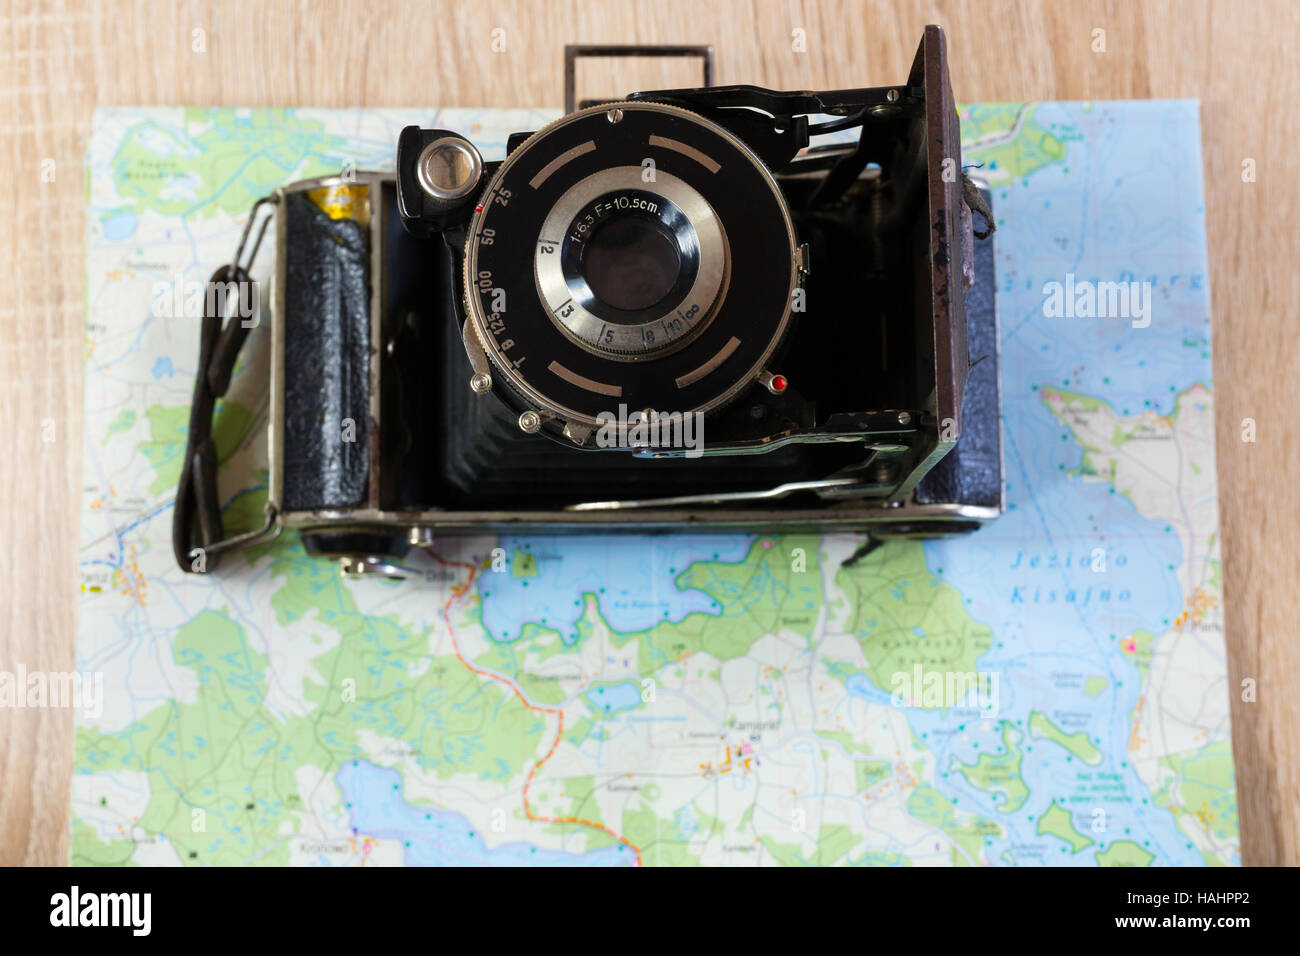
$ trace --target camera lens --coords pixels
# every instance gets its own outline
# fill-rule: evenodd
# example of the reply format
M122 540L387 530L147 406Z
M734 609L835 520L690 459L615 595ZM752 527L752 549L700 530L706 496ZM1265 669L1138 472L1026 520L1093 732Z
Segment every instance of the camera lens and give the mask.
M466 236L463 285L468 314L466 346L476 361L480 345L492 367L493 390L515 410L550 415L541 431L555 439L571 424L570 438L601 427L604 412L617 408L710 412L747 395L789 336L798 280L795 228L781 186L751 147L725 126L677 106L630 100L575 112L514 145L480 196Z
M660 220L634 214L614 217L601 225L585 244L582 256L582 273L595 297L614 309L635 312L655 306L672 290L679 277L681 262L676 240Z
M639 165L606 168L579 180L552 202L538 235L533 264L538 293L556 325L591 352L628 362L666 355L685 345L711 321L713 308L725 289L727 250L720 224L699 192L662 170L652 191L643 187Z

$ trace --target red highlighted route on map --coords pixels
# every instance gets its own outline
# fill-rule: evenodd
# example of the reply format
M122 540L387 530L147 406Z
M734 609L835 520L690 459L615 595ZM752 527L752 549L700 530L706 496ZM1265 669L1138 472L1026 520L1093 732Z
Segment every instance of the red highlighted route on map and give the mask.
M558 723L555 738L546 754L534 764L526 779L523 791L524 814L530 821L544 823L569 823L596 829L606 834L634 852L637 866L642 866L641 851L636 845L612 829L598 822L574 816L562 817L546 816L534 812L529 800L529 788L540 769L555 753L564 732L564 716L561 710L538 705L529 700L519 687L506 677L477 667L462 655L458 645L450 614L453 603L470 593L474 579L479 569L474 565L464 562L448 561L426 547L425 552L434 560L443 566L463 568L469 575L463 584L455 586L443 609L443 615L455 657L472 673L504 685L531 711L556 716Z

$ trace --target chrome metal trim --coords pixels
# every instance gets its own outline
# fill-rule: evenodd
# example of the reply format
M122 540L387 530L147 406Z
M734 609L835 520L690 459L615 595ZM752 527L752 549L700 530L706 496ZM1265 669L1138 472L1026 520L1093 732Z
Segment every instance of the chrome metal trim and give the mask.
M404 580L409 574L407 569L392 563L377 555L345 555L338 558L338 569L341 576L346 579L357 579L367 577L377 577L389 580Z
M612 397L621 397L623 393L622 386L601 383L583 376L567 368L557 361L553 359L548 366L548 370L575 385L597 394L606 395Z
M276 191L276 260L272 275L270 330L271 350L269 376L268 412L270 419L268 426L268 503L278 505L283 499L283 482L284 414L283 401L284 379L284 328L287 252L287 217L284 200L290 189L282 188Z
M816 491L835 488L846 489L852 486L862 486L863 482L857 478L833 478L827 479L790 482L762 490L674 496L655 499L632 499L589 502L568 506L563 510L570 512L611 511L644 508L657 508L699 504L715 504L729 502L777 500L799 491Z
M555 172L569 162L596 149L595 141L587 141L564 152L548 163L529 181L530 187L536 190Z
M716 174L722 165L701 151L689 145L673 139L652 134L648 139L649 144L653 146L660 146L675 151L696 161L710 172Z
M679 389L688 387L708 375L718 367L740 346L741 341L733 335L714 356L694 370L676 378L675 383Z
M449 201L459 199L469 194L478 184L481 179L483 170L483 160L478 150L469 140L455 136L447 136L435 140L424 147L417 158L416 165L416 175L422 189L432 198ZM431 168L437 152L448 149L457 151L469 159L470 168L468 177L460 185L449 189L441 186L434 180Z
M919 505L911 501L891 504L883 499L855 499L845 502L829 502L815 511L775 511L769 508L632 509L624 511L502 511L498 510L397 512L360 509L353 512L293 512L279 515L282 525L301 531L337 531L357 529L428 527L436 533L520 533L530 528L573 532L657 530L696 531L733 530L753 533L800 528L840 529L847 530L925 519L990 522L1001 515L999 508L956 504Z

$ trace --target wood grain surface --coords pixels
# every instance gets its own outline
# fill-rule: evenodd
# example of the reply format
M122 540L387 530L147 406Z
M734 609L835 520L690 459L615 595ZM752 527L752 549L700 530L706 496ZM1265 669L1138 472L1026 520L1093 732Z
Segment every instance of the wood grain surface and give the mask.
M0 136L7 194L0 204L0 240L13 258L0 293L0 670L71 670L74 660L85 306L85 154L96 105L395 106L559 106L563 91L562 52L565 42L713 43L721 83L745 82L788 89L886 84L904 77L925 23L940 23L948 33L953 86L961 101L1186 97L1201 99L1214 328L1213 350L1230 687L1244 861L1250 864L1300 864L1300 646L1296 625L1300 545L1295 375L1300 369L1300 242L1300 108L1300 6L1288 0L1212 2L718 2L678 0L425 3L414 0L75 3L0 0ZM72 722L70 710L0 710L0 863L61 864L68 860ZM579 87L588 94L697 83L688 63L603 62L582 67ZM1258 682L1257 700L1243 703L1236 689L1246 677ZM1241 421L1257 421L1258 442L1242 442ZM1258 181L1243 183L1240 164L1253 157ZM807 53L790 49L795 27L806 31ZM1095 28L1105 29L1107 53L1090 49ZM504 28L505 52L493 52L493 29ZM205 52L194 52L194 30L204 30Z

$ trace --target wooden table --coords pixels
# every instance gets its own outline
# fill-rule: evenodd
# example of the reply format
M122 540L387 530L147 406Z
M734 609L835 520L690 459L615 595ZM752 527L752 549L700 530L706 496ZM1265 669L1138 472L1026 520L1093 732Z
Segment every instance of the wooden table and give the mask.
M1294 377L1300 370L1300 243L1300 111L1300 7L1292 2L1011 2L706 2L702 0L403 3L381 0L345 2L114 3L14 0L0 16L0 92L3 96L4 237L15 259L0 295L0 541L0 669L73 669L80 501L86 173L84 159L95 105L153 104L280 106L556 106L561 104L565 42L714 43L720 83L748 82L788 89L884 84L905 76L925 23L938 22L948 31L953 86L962 101L1184 97L1201 99L1214 324L1213 339L1230 685L1244 860L1250 864L1300 863L1300 640L1295 622L1300 566L1300 458ZM67 860L73 715L69 709L0 711L0 862L57 864ZM698 83L693 63L601 62L580 68L579 85L590 94ZM1258 682L1257 701L1243 703L1237 690L1246 677ZM1240 423L1248 416L1257 422L1258 442L1243 443ZM1094 29L1105 29L1106 53L1092 52ZM1256 182L1242 182L1245 158L1255 159ZM804 30L806 54L791 49L795 29Z

